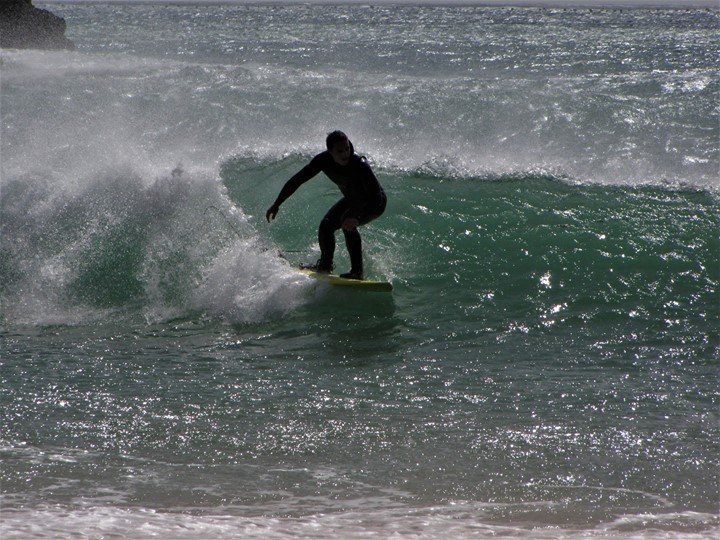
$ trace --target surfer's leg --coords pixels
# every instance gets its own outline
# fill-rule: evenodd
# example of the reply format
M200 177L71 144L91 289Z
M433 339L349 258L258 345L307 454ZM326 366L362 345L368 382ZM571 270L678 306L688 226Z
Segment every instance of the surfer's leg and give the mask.
M362 244L361 237L357 227L350 231L344 231L346 245L349 253L351 264L351 268L350 272L346 274L342 274L343 277L349 277L359 279L363 279L363 267ZM380 216L384 212L386 205L386 199L383 195L380 199L367 206L359 217L359 225L365 225Z
M321 253L319 265L323 269L328 271L332 270L335 248L335 232L341 228L343 216L347 212L349 205L344 197L334 205L326 214L320 224L318 232L318 240Z
M365 208L362 214L359 219L359 224L364 225L372 221L382 215L386 209L387 201L386 197L383 192L381 197L374 201Z
M351 269L349 273L354 275L361 276L363 275L363 267L362 248L361 237L357 228L350 231L343 231L344 233L346 245L350 257L351 265Z

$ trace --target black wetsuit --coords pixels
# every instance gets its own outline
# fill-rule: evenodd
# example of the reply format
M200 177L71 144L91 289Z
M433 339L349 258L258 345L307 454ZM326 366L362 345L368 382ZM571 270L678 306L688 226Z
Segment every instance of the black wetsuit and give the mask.
M320 265L326 268L332 267L335 247L335 232L342 227L343 221L348 218L356 218L361 226L382 215L386 206L386 194L365 159L353 153L347 165L339 165L327 150L317 155L285 184L275 202L278 207L297 190L301 185L322 172L339 187L344 196L326 214L319 226L318 239L321 251ZM356 227L351 231L343 231L351 261L351 273L363 274L361 239Z

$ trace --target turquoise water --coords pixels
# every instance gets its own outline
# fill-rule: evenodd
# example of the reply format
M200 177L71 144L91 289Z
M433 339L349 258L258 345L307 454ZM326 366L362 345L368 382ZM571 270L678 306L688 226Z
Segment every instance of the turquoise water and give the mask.
M717 11L579 10L431 7L51 5L66 21L77 52L1 51L3 136L0 223L1 364L0 479L3 538L338 538L529 537L713 538L718 530L718 326L719 312ZM320 176L287 200L274 224L264 222L264 212L287 179L321 149L327 131L343 128L370 162L388 194L388 211L362 230L367 272L394 284L392 295L328 289L291 270L289 263L317 259L316 226L339 193ZM335 263L344 271L348 258L340 241Z

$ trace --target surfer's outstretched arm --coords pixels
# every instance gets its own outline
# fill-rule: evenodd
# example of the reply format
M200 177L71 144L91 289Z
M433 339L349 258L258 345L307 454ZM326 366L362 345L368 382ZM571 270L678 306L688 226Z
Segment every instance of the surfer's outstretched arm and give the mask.
M307 165L286 182L275 201L267 211L266 216L267 221L271 222L276 216L282 203L286 200L303 184L318 174L322 169L320 157L323 155L321 154L317 156Z

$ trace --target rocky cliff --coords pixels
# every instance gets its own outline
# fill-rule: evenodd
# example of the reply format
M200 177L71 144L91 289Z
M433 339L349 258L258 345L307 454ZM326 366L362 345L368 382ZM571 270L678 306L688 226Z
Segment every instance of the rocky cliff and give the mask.
M64 19L46 10L37 8L32 5L32 0L3 0L0 4L0 48L32 48L55 49L74 49L74 44L65 37L66 24Z

